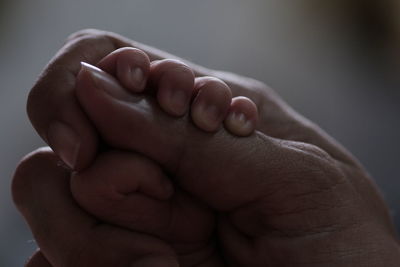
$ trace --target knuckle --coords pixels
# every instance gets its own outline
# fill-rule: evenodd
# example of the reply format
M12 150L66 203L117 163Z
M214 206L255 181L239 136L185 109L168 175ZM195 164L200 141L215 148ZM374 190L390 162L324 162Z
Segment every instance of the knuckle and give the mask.
M101 33L93 34L85 34L76 36L75 38L70 41L69 45L71 45L74 49L74 50L78 49L82 51L82 52L86 52L102 50L110 50L107 52L110 52L116 50L117 48L113 41L109 36L105 34L100 32ZM106 48L108 49L103 49Z
M38 80L30 91L27 100L27 114L35 124L42 123L35 119L41 117L48 117L47 110L43 108L43 104L52 105L53 100L61 94L61 87L73 89L76 73L80 70L80 66L79 62L84 61L92 64L96 64L107 54L117 49L118 46L112 37L105 32L89 29L75 33L69 38L67 43L57 54L41 74Z

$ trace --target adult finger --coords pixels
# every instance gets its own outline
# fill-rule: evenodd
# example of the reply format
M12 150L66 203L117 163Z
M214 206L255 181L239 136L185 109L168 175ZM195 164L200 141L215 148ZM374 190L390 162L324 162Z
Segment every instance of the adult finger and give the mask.
M49 148L38 150L27 156L19 165L14 176L12 189L14 201L30 227L37 242L46 259L53 266L131 266L137 261L149 256L163 259L165 266L176 266L177 261L173 251L164 243L158 239L98 222L79 207L73 199L69 190L69 171L64 167L60 166L59 160ZM38 255L33 259L40 262L42 258Z
M101 60L107 54L116 49L113 43L109 39L98 36L87 36L87 37L71 41L66 44L49 63L32 89L29 95L27 105L27 109L29 117L33 125L39 134L52 148L69 167L77 169L81 169L88 165L92 159L96 151L97 139L95 131L77 103L74 93L75 77L79 70L81 61L90 62L94 65Z

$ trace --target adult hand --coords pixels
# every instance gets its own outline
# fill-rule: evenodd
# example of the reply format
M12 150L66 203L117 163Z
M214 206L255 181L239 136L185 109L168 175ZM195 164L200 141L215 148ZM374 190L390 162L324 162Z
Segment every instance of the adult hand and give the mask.
M234 94L247 96L258 104L260 116L259 132L282 142L285 148L292 148L295 155L306 155L307 160L293 165L288 165L286 154L279 150L269 152L279 156L279 160L287 164L279 165L290 180L284 179L279 180L282 176L268 177L273 193L273 198L267 196L244 212L236 213L234 226L241 231L226 231L223 250L232 262L249 266L263 265L275 265L286 266L301 265L364 266L369 263L385 266L393 265L399 262L399 250L393 227L385 205L363 169L350 155L317 127L293 111L269 89L260 82L227 73L209 70L188 63L195 71L197 76L208 75L219 77L229 84ZM96 152L96 133L77 103L73 91L76 75L80 68L79 61L86 61L94 64L111 51L122 46L135 46L147 52L153 60L172 56L113 34L92 30L75 34L52 62L32 91L28 103L28 112L35 127L41 135L67 164L78 170L85 168L91 163ZM187 181L184 188L220 211L224 210L223 205L210 195L207 183L197 189ZM224 200L229 207L229 201L237 202L241 191L231 192L234 198ZM219 184L222 191L233 189L231 181ZM53 122L63 125L63 131L57 130ZM75 142L81 145L71 150ZM65 127L71 128L67 137ZM242 183L234 181L239 189ZM34 215L29 220L38 219ZM289 158L298 160L302 157ZM242 246L244 240L247 246ZM120 144L127 140L120 140Z
M78 100L106 143L114 148L136 152L152 160L161 167L178 186L196 200L206 203L216 217L215 235L210 236L207 231L201 236L190 235L191 239L185 239L186 244L203 244L197 248L199 253L216 241L220 248L218 255L229 266L294 266L302 264L309 266L359 266L378 260L384 265L395 263L398 258L398 247L389 218L376 190L355 162L339 148L333 149L317 147L310 139L307 143L289 139L274 138L258 130L251 136L239 138L230 134L223 128L211 135L196 128L187 114L181 118L172 117L163 111L150 94L132 94L107 74L94 68L83 68L78 75L76 90ZM89 175L84 171L75 177L72 189L75 197L84 207L103 219L135 230L146 231L150 225L162 223L169 231L170 236L166 241L181 241L182 234L193 233L204 233L200 217L181 216L185 206L179 203L179 198L173 200L168 210L175 216L161 216L159 204L145 210L157 211L155 216L143 221L141 215L134 219L127 213L144 214L142 208L148 205L135 205L135 194L144 191L134 189L131 193L128 188L137 188L132 170L127 172L128 176L120 178L115 171L109 172L119 165L96 162L94 166L89 168ZM130 193L125 197L111 199L105 192L124 189ZM160 224L151 233L160 234ZM109 202L108 206L98 205L100 198L101 202ZM100 193L94 188L105 187ZM209 263L210 258L206 258L202 263ZM350 254L343 256L343 250ZM127 186L130 180L133 186ZM146 203L155 203L149 199ZM119 182L122 178L123 187Z

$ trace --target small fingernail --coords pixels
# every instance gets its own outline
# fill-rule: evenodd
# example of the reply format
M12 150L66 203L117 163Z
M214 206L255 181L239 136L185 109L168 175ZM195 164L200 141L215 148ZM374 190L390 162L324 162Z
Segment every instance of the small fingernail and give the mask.
M234 131L235 134L242 135L247 135L251 133L254 129L254 125L251 121L247 119L246 115L242 113L232 112L231 111L225 120L225 123L230 130Z
M87 71L96 87L104 91L112 96L117 98L121 97L121 89L122 89L120 85L112 76L98 68L90 64L83 62L81 62L81 70Z
M131 82L133 86L134 87L140 90L143 89L144 85L144 73L142 69L140 68L135 68L131 70Z
M80 147L80 139L78 135L67 125L63 123L59 122L55 122L50 125L48 131L47 136L49 144L55 153L61 158L64 163L72 169L74 169L78 155Z

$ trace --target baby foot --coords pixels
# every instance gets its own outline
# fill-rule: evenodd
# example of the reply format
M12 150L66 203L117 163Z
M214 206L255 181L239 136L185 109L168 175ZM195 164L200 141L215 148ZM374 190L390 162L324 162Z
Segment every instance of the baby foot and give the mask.
M338 218L336 211L326 209L318 215L318 219L309 220L315 216L314 210L322 209L326 199L344 205L340 196L344 194L352 201L356 201L348 185L333 159L324 151L312 145L303 143L272 138L258 131L248 137L240 138L227 134L226 129L221 127L213 136L199 129L187 115L178 118L168 115L149 94L132 94L119 85L117 81L102 71L93 67L85 66L78 75L76 93L80 104L103 138L111 147L136 152L158 164L168 175L177 187L182 189L195 200L199 200L210 208L207 213L216 215L215 234L210 240L217 238L227 256L238 266L260 266L280 261L279 255L258 253L262 251L276 251L276 245L284 243L290 247L295 244L287 240L296 240L299 251L309 251L309 230L323 228L334 221L340 224L346 224L350 214ZM314 242L322 246L330 239L320 235L320 240ZM187 229L198 231L198 224L189 224ZM294 263L302 260L296 257ZM340 195L336 190L344 190Z
M203 77L195 78L193 72L188 66L181 62L176 60L162 60L150 62L149 58L143 51L133 48L123 48L115 51L104 58L98 65L102 69L117 78L122 86L135 93L144 92L154 94L160 107L167 113L173 116L180 117L185 115L190 110L191 118L195 125L202 130L209 132L216 132L220 127L224 123L226 129L234 135L241 136L247 136L254 132L256 126L258 114L256 105L249 99L245 97L236 97L232 99L232 94L230 88L221 80L211 77Z
M181 262L195 262L207 259L207 262L220 262L219 258L214 256L215 244L210 240L215 227L213 212L202 202L174 186L172 181L163 172L159 165L139 154L114 151L107 151L98 155L92 166L82 172L75 174L71 180L71 187L74 197L81 206L101 220L130 229L155 235L169 242L177 252ZM200 129L209 132L214 132L221 128L222 121L225 119L226 128L239 135L249 134L254 131L257 114L254 103L246 98L232 98L229 87L220 80L209 77L195 78L189 68L179 61L167 60L150 63L146 55L138 49L121 49L109 55L100 62L99 66L118 79L119 83L127 89L115 93L122 99L141 95L145 95L171 118L183 117L188 118ZM88 68L101 76L106 73L84 63L83 72ZM240 117L239 112L248 114L252 121L246 123L244 116ZM121 134L121 128L109 128L117 136ZM77 88L87 86L78 78ZM215 113L207 116L207 106L213 105L210 109ZM107 87L107 81L97 85ZM104 119L110 118L111 112ZM113 118L119 120L119 116Z

